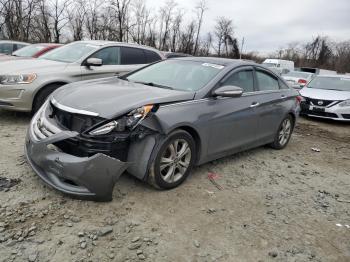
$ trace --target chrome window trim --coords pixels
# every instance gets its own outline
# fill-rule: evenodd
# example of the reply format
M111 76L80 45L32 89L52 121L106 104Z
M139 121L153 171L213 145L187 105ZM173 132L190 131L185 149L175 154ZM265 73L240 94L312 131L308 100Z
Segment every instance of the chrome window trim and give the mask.
M207 101L212 100L212 97L208 97L210 98L205 98L193 100L181 102L165 105L160 106L161 108L165 108L167 107L181 105L195 103ZM265 94L276 93L280 93L284 91L286 91L286 89L284 90L281 89L277 90L266 90L260 91L246 92L242 94L242 97L247 96ZM233 97L221 97L220 100L225 99L235 99L240 97L231 98Z
M77 109L67 106L63 105L59 103L53 98L52 97L51 102L55 107L56 107L64 111L76 114L87 115L91 116L95 116L96 117L100 115L98 113L84 110Z

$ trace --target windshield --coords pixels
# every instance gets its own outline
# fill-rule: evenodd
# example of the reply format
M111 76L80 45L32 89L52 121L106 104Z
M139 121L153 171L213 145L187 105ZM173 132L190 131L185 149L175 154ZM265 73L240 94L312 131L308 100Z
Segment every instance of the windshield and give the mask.
M312 75L308 73L296 72L290 72L288 73L283 76L288 76L292 77L303 78L307 79L308 78Z
M69 44L49 52L41 56L39 59L44 59L62 62L71 63L75 62L86 56L92 52L94 50L98 49L98 45L94 45L87 43L78 42L70 44Z
M13 53L13 56L24 57L32 57L37 53L44 49L47 46L39 45L31 45L20 49Z
M343 91L350 91L350 78L338 77L319 77L321 76L317 77L309 83L307 87L309 88L322 89L334 90Z
M128 76L126 79L133 82L140 82L142 83L160 87L166 87L177 90L188 91L196 91L202 88L220 72L225 67L221 65L201 62L180 60L168 60L151 65Z

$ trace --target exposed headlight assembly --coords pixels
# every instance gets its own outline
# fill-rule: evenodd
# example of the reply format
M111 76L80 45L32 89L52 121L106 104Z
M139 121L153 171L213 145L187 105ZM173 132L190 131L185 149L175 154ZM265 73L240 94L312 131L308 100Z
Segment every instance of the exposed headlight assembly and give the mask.
M350 99L348 100L346 100L340 103L339 104L340 107L350 107Z
M127 128L131 130L132 130L138 126L142 121L151 111L154 107L153 105L147 105L136 109L132 111L126 115L122 117L117 120L114 120L93 130L88 133L91 135L97 136L100 135L104 135L108 134L113 131L117 131L122 132L126 130Z
M6 85L21 84L29 84L33 82L36 79L37 75L33 73L34 74L27 74L9 75L0 75L0 84Z

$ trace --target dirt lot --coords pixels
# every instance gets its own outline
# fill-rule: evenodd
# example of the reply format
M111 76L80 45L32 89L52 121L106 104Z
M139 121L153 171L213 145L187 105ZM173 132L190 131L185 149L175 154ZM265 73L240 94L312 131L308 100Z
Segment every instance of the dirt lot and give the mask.
M23 155L23 143L29 116L0 111L1 144L0 155L0 261L288 261L350 261L350 125L310 119L300 119L290 144L285 150L277 151L263 147L207 164L195 169L193 175L180 187L174 190L160 192L126 175L121 178L114 190L114 201L107 203L97 203L74 200L46 187L25 162ZM217 189L207 178L208 171L219 174L218 182L224 190ZM315 152L310 148L317 148L321 152Z

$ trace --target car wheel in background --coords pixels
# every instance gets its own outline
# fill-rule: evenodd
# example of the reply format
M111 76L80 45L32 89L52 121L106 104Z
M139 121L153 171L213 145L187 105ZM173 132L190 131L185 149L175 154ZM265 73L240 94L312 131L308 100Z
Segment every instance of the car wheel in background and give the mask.
M32 114L36 113L44 103L49 95L58 88L62 86L62 84L52 84L42 88L37 94L33 102L32 110Z
M275 138L274 142L270 144L271 147L275 149L283 149L288 143L291 137L293 131L294 125L294 121L292 116L290 115L289 115L284 118L279 127L276 135Z
M181 130L177 130L169 135L162 144L150 168L148 179L149 184L160 189L169 189L174 188L181 184L187 177L191 171L194 165L194 161L196 158L196 149L195 142L191 135L185 131Z

